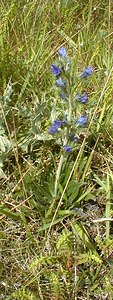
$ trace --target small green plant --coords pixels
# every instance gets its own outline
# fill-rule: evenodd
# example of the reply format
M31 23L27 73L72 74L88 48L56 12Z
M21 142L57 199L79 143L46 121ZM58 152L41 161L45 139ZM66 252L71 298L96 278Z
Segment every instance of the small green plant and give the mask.
M29 291L29 290L23 287L24 288L19 288L17 291L13 292L10 296L5 298L5 300L13 300L11 299L16 300L36 300L36 298L33 294L33 293Z
M65 153L69 153L73 151L76 147L76 145L79 141L79 137L82 132L83 135L83 128L86 127L87 121L87 108L86 103L87 105L88 98L87 94L82 90L82 81L87 79L88 77L92 75L92 67L90 66L84 69L84 70L80 75L75 72L72 77L71 66L71 61L67 54L66 49L63 47L58 50L59 59L57 64L52 64L51 71L56 78L55 84L57 91L58 89L58 94L57 99L53 102L51 114L51 121L52 123L48 131L51 136L53 136L53 140L61 147L61 154L59 163L58 168L56 174L55 186L54 197L58 196L57 195L58 184L60 175L62 169L62 165L66 157ZM81 92L78 92L80 88Z

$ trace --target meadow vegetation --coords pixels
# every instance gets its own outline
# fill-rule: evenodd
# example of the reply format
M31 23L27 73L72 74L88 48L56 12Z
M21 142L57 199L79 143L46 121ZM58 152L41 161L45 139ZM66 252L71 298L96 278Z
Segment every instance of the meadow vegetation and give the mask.
M1 246L0 277L1 292L0 300L92 300L113 300L113 163L113 29L112 25L113 13L112 0L89 1L63 0L1 0L0 11L0 143L0 231ZM77 78L88 66L92 66L93 74L79 85L80 93L87 92L88 100L87 105L81 104L80 109L84 107L84 113L88 114L87 126L81 129L73 149L65 148L65 154L61 149L59 142L49 131L56 129L56 122L51 130L51 120L54 120L55 108L60 109L65 112L65 106L60 105L58 90L59 83L55 84L55 77L51 70L51 65L57 62L59 49L65 49L71 62L71 76L74 80L73 87L74 93L78 93ZM79 112L75 106L72 111L73 115Z

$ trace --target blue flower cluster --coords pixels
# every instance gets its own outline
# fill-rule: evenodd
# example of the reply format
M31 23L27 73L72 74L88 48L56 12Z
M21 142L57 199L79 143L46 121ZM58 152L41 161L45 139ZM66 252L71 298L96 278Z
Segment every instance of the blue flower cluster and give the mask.
M55 86L59 89L60 93L60 98L65 101L65 105L67 114L67 118L65 118L65 111L60 112L59 114L64 116L63 117L62 119L56 119L51 125L48 130L49 134L54 135L54 134L58 134L60 131L60 138L62 133L62 144L64 151L68 153L72 151L73 147L73 143L75 143L78 141L77 132L77 128L84 127L87 123L87 118L86 114L80 114L79 119L77 116L75 120L74 120L72 108L70 108L72 103L74 102L74 103L73 107L77 105L77 99L80 103L85 105L88 101L88 96L85 92L81 93L77 92L73 98L72 93L70 93L71 86L70 88L70 78L67 76L71 76L67 73L69 63L70 61L67 55L66 51L67 50L63 47L58 50L59 60L59 61L58 65L52 63L51 70L52 73L56 78ZM81 79L85 79L90 76L92 75L93 70L91 66L87 66L80 75L79 78ZM70 94L73 99L71 99L71 105L70 102ZM67 86L69 87L69 92L67 87ZM63 129L59 131L60 128ZM75 134L76 131L76 136Z

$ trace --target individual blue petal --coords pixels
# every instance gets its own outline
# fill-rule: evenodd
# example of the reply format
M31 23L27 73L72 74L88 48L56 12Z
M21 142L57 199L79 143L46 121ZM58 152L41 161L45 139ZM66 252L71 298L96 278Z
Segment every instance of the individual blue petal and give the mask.
M86 103L88 101L88 97L86 93L85 95L85 93L81 95L77 93L76 96L77 99L82 103Z
M81 117L77 120L77 124L80 126L84 126L87 122L87 120L86 116L79 116Z
M64 82L63 81L61 77L59 77L56 81L56 83L55 83L57 87L61 87L64 88L66 83Z
M65 147L64 145L64 151L67 152L71 152L72 151L72 147L70 145L66 145Z
M61 72L62 71L61 68L60 68L57 66L53 64L52 64L51 68L51 72L52 72L54 76L58 76Z
M92 75L92 72L93 70L91 66L88 66L88 67L84 69L85 70L81 73L81 77L84 78L85 78Z
M58 54L63 58L66 58L66 49L63 47L58 50Z
M58 132L58 127L52 124L49 128L48 130L49 134L54 134Z

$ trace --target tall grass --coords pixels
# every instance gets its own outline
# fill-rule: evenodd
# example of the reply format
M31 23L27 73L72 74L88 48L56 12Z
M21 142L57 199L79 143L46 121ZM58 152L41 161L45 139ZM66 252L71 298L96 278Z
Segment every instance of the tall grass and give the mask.
M112 93L113 80L112 25L112 1L87 1L63 0L59 1L13 0L2 0L0 7L0 93L0 194L1 201L0 208L1 231L0 229L1 247L0 275L1 279L1 299L10 300L32 300L39 299L43 300L50 299L54 300L69 299L113 299L112 260L113 245L112 238L112 217L113 211L112 206L113 186L113 116ZM63 46L66 48L72 61L72 75L75 71L80 72L90 64L93 68L93 75L87 86L87 92L89 96L89 117L90 121L86 132L80 138L80 147L78 144L75 151L64 162L58 185L58 196L53 203L54 186L57 168L59 163L60 155L59 146L46 136L47 129L49 124L48 119L53 99L57 98L52 75L50 71L51 65L56 58L58 49ZM84 91L86 88L86 83L84 83Z

